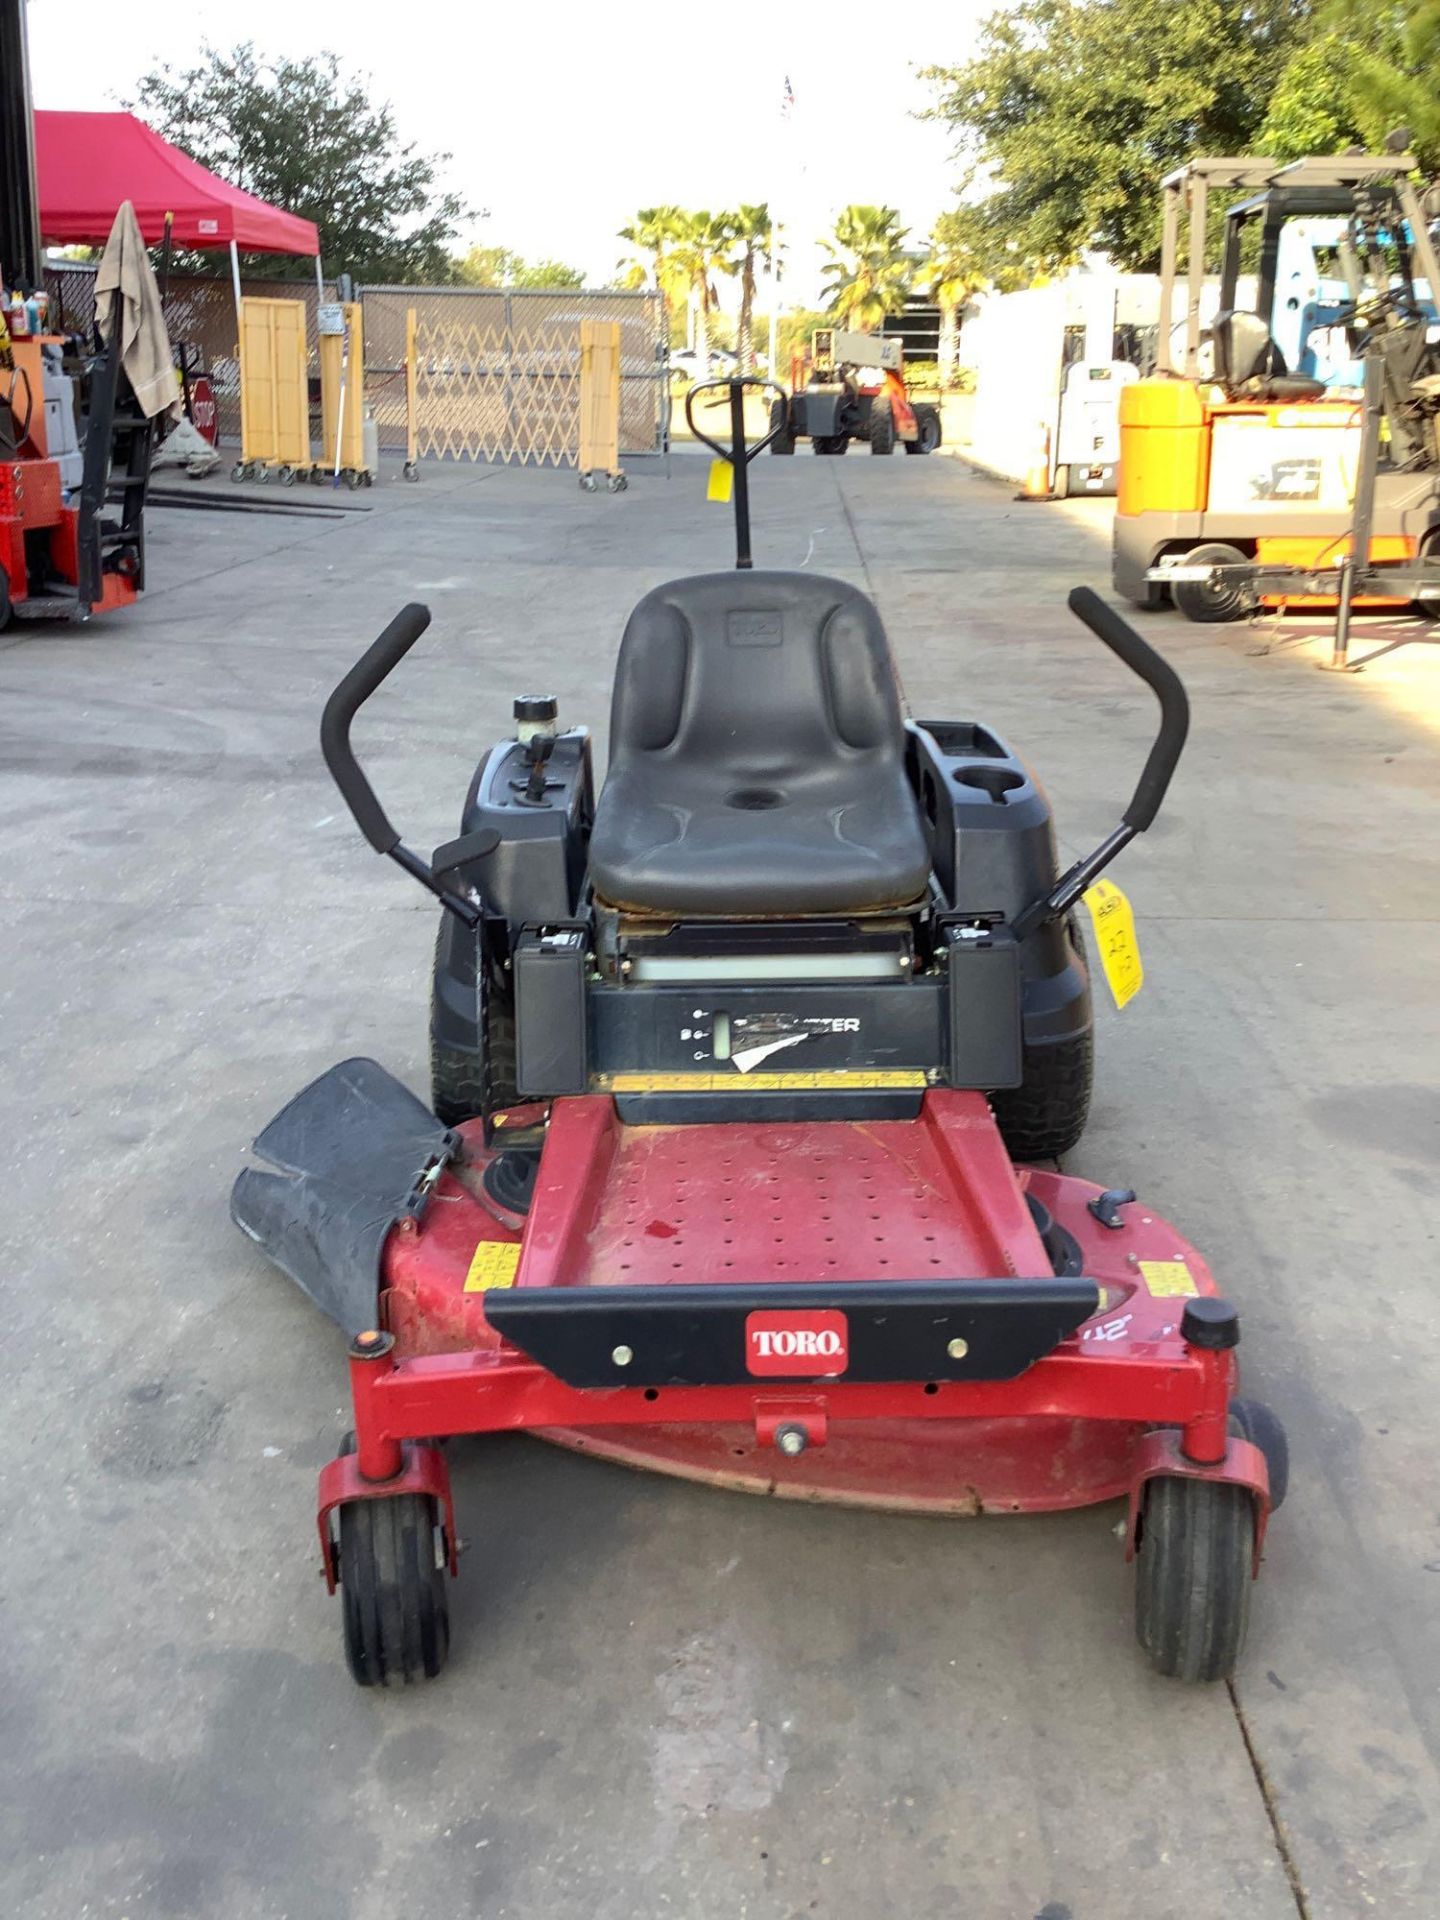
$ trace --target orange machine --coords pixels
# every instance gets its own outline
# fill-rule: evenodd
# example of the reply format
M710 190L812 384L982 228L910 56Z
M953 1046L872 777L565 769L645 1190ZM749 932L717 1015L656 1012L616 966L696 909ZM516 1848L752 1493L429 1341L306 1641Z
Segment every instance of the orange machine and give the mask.
M1257 605L1336 605L1340 564L1350 556L1365 412L1355 351L1384 357L1387 436L1378 438L1368 561L1378 565L1420 562L1434 545L1440 525L1433 428L1411 391L1424 347L1430 287L1440 284L1425 223L1405 175L1413 163L1404 155L1303 161L1284 168L1269 160L1199 160L1166 179L1161 314L1156 375L1126 387L1120 398L1121 455L1113 555L1116 589L1139 604L1157 606L1168 596L1188 619L1211 622L1232 619ZM1332 229L1343 295L1326 306L1317 284L1301 288L1283 260L1285 223ZM1205 209L1208 189L1217 185L1247 193L1229 212L1217 310L1203 327ZM1190 216L1190 262L1186 317L1172 332L1181 212ZM1238 307L1242 253L1258 238L1255 312ZM1379 230L1401 270L1366 257L1356 209L1372 236ZM1405 605L1412 592L1376 593L1372 580L1352 600L1356 606ZM1337 363L1324 363L1313 342L1341 340ZM1299 364L1291 369L1274 336L1283 326Z
M1349 519L1361 442L1361 400L1296 402L1226 400L1218 389L1172 379L1136 382L1120 394L1121 456L1116 520L1128 519L1147 545L1146 568L1171 576L1180 561L1210 560L1217 546L1228 559L1253 558L1259 567L1298 570L1332 568L1353 550ZM1413 561L1436 515L1433 483L1429 475L1410 475L1404 490L1417 513L1413 530L1399 529L1371 534L1371 562ZM1230 611L1208 613L1211 604L1228 608L1228 600L1186 591L1202 583L1175 578L1169 587L1176 604L1189 618L1232 618ZM1259 604L1334 605L1335 595L1279 593L1256 581ZM1149 579L1129 597L1155 605L1165 589L1161 580ZM1373 595L1357 598L1356 605L1404 605L1405 597L1385 599Z
M0 629L14 616L81 620L134 601L144 584L143 510L151 427L139 412L112 350L101 355L90 367L86 454L79 486L66 486L60 457L51 451L51 427L60 425L60 408L69 404L70 381L57 382L52 368L64 342L57 336L38 336L12 342L13 366L0 373ZM101 518L109 496L119 511L113 518ZM51 363L49 403L47 407L47 356Z

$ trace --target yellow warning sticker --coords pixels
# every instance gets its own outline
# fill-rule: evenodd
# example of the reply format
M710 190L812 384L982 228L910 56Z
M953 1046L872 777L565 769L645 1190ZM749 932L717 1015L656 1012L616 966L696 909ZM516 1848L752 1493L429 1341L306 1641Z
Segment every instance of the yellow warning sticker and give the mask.
M621 1072L597 1075L593 1084L616 1093L781 1091L909 1089L928 1085L924 1069L834 1069L809 1072L659 1072L655 1073Z
M707 488L707 501L724 504L731 500L733 491L733 468L730 462L721 458L714 458L710 465Z
M1133 911L1126 895L1109 880L1097 880L1082 896L1091 916L1099 958L1117 1008L1122 1009L1140 990L1144 977Z
M1195 1297L1198 1293L1198 1288L1184 1260L1150 1261L1140 1260L1137 1265L1151 1295L1155 1297Z
M464 1291L470 1292L513 1287L522 1247L517 1243L483 1240L476 1247L466 1277Z

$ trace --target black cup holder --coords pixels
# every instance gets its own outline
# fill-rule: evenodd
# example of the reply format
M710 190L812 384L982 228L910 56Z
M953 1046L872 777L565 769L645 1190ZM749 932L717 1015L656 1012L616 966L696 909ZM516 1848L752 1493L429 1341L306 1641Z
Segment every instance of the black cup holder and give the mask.
M953 776L957 783L985 792L994 803L1005 804L1007 795L1026 784L1025 776L1011 767L978 765L956 769Z

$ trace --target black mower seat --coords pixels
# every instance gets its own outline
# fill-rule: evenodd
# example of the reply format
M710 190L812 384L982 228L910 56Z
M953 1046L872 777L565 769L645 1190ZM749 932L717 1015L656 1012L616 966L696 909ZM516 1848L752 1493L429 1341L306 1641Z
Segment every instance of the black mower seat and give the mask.
M613 696L609 771L599 800L589 852L595 893L611 905L631 911L725 917L845 913L906 906L925 894L930 853L905 768L905 735L891 654L877 611L862 593L840 581L810 574L738 571L677 580L648 594L632 612L619 650Z

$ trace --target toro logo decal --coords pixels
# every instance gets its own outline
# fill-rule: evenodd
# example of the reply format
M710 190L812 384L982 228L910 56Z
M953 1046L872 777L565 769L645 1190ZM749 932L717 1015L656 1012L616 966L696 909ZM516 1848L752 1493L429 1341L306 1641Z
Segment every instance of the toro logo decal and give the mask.
M746 1319L746 1363L751 1376L830 1377L844 1373L848 1363L848 1331L846 1314L837 1310L808 1312L754 1311Z

